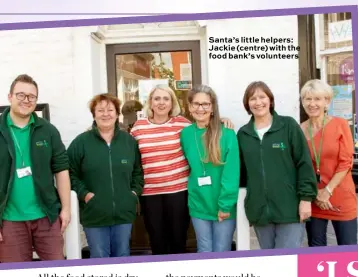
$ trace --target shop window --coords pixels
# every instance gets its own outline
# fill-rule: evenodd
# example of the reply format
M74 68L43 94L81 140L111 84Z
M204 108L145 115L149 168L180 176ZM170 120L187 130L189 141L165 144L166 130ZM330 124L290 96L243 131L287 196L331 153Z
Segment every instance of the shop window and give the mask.
M352 26L351 13L334 13L332 14L324 14L323 17L324 40L323 49L320 50L329 49L336 49L338 48L352 46Z
M321 78L333 87L334 93L334 97L329 108L329 114L344 118L349 122L356 145L356 152L358 152L358 142L356 118L355 91L354 68L352 33L352 26L351 13L333 13L331 14L317 15L319 24L318 45L319 47L318 56L321 72Z

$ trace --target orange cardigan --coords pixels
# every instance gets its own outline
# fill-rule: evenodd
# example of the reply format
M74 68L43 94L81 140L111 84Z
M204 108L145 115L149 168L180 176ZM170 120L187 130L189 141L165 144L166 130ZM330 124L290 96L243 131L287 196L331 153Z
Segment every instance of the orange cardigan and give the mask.
M326 125L324 130L320 166L321 183L318 185L318 189L324 188L329 182L334 175L338 172L350 169L347 174L341 182L335 189L330 199L331 204L341 210L337 212L329 210L321 210L316 204L312 203L312 217L341 221L350 220L357 218L357 200L355 190L355 185L352 177L351 170L353 163L354 146L351 132L348 124L346 120L338 117L333 117ZM322 130L320 130L313 138L315 145L316 151L318 151L322 134ZM313 164L316 172L316 164L312 147L312 143L309 139L308 142L309 147Z

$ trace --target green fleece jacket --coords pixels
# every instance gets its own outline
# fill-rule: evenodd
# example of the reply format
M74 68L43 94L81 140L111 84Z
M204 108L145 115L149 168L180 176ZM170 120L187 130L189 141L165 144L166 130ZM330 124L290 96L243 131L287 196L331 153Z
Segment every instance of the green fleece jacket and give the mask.
M68 149L68 153L70 162L70 173L72 188L78 194L80 209L80 222L85 227L104 227L119 224L132 223L136 217L136 210L138 199L142 192L144 184L144 180L139 149L136 140L128 133L120 130L116 124L115 133L110 146L106 142L100 135L94 122L92 128L76 137L70 145ZM86 204L84 200L85 196L91 191L94 195Z
M205 157L203 136L207 128L199 129L195 123L181 130L181 143L185 157L188 161L190 168L190 173L188 183L188 193L189 197L188 201L190 216L196 218L207 220L218 220L218 211L229 212L231 219L236 217L236 207L239 191L240 164L239 151L239 147L235 132L229 128L222 127L222 134L220 140L220 147L223 165L214 165L211 163L204 163L206 176L210 176L211 180L211 185L199 185L198 178L203 177L204 171L201 159Z
M39 117L34 111L33 115L34 121L30 128L30 153L32 177L35 191L39 205L48 218L51 223L54 223L58 217L61 210L61 205L59 196L54 181L54 174L69 169L68 157L59 132L49 121ZM3 216L4 211L7 204L12 187L16 169L15 162L15 144L11 137L11 133L7 124L7 116L10 111L8 107L0 116L0 226L2 226Z
M240 144L241 162L241 183L247 187L247 195L245 199L245 209L248 220L253 225L266 225L270 223L294 223L299 222L299 213L298 209L300 200L313 201L317 195L317 184L308 146L304 135L299 125L293 118L286 116L281 116L273 111L273 121L271 127L264 135L262 142L255 131L253 118L237 132L237 136Z

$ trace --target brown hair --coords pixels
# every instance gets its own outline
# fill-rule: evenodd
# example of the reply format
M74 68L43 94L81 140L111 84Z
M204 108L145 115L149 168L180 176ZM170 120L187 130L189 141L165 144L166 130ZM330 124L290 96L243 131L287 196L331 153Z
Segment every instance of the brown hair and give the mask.
M221 135L221 123L218 105L217 97L215 93L211 87L203 85L197 85L192 88L188 93L188 101L190 105L194 98L197 93L205 93L210 97L212 109L212 112L208 127L203 136L206 150L204 161L207 162L211 162L215 165L219 165L222 164L221 157L220 141Z
M26 74L20 74L22 75L18 75L11 84L10 89L10 94L12 94L14 89L15 85L20 82L34 85L36 87L37 93L38 95L38 85L34 79L30 76Z
M111 94L107 93L103 94L99 94L95 96L90 100L89 107L93 117L95 117L95 109L98 104L103 101L105 101L108 103L112 103L114 106L116 110L117 115L119 116L120 114L120 100L116 97Z
M249 105L249 101L250 99L258 89L260 89L267 95L270 100L270 112L271 114L274 110L275 106L274 96L267 84L261 81L255 81L251 83L250 83L246 89L244 95L243 100L243 104L248 114L250 115L252 114Z

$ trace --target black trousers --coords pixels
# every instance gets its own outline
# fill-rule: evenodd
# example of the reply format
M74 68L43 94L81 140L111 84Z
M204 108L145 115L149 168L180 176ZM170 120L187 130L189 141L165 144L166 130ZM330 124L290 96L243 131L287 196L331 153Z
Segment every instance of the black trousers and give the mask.
M310 247L327 246L327 234L328 220L324 219L316 218L311 218L311 220L306 223L306 229L307 233L308 243ZM334 229L338 245L357 245L357 218L347 221L337 221L333 220L331 221Z
M141 211L143 216L145 227L149 235L152 253L154 255L177 254L186 253L186 248L187 232L189 227L190 221L188 206L188 192L186 191L170 194L165 194L141 197Z

